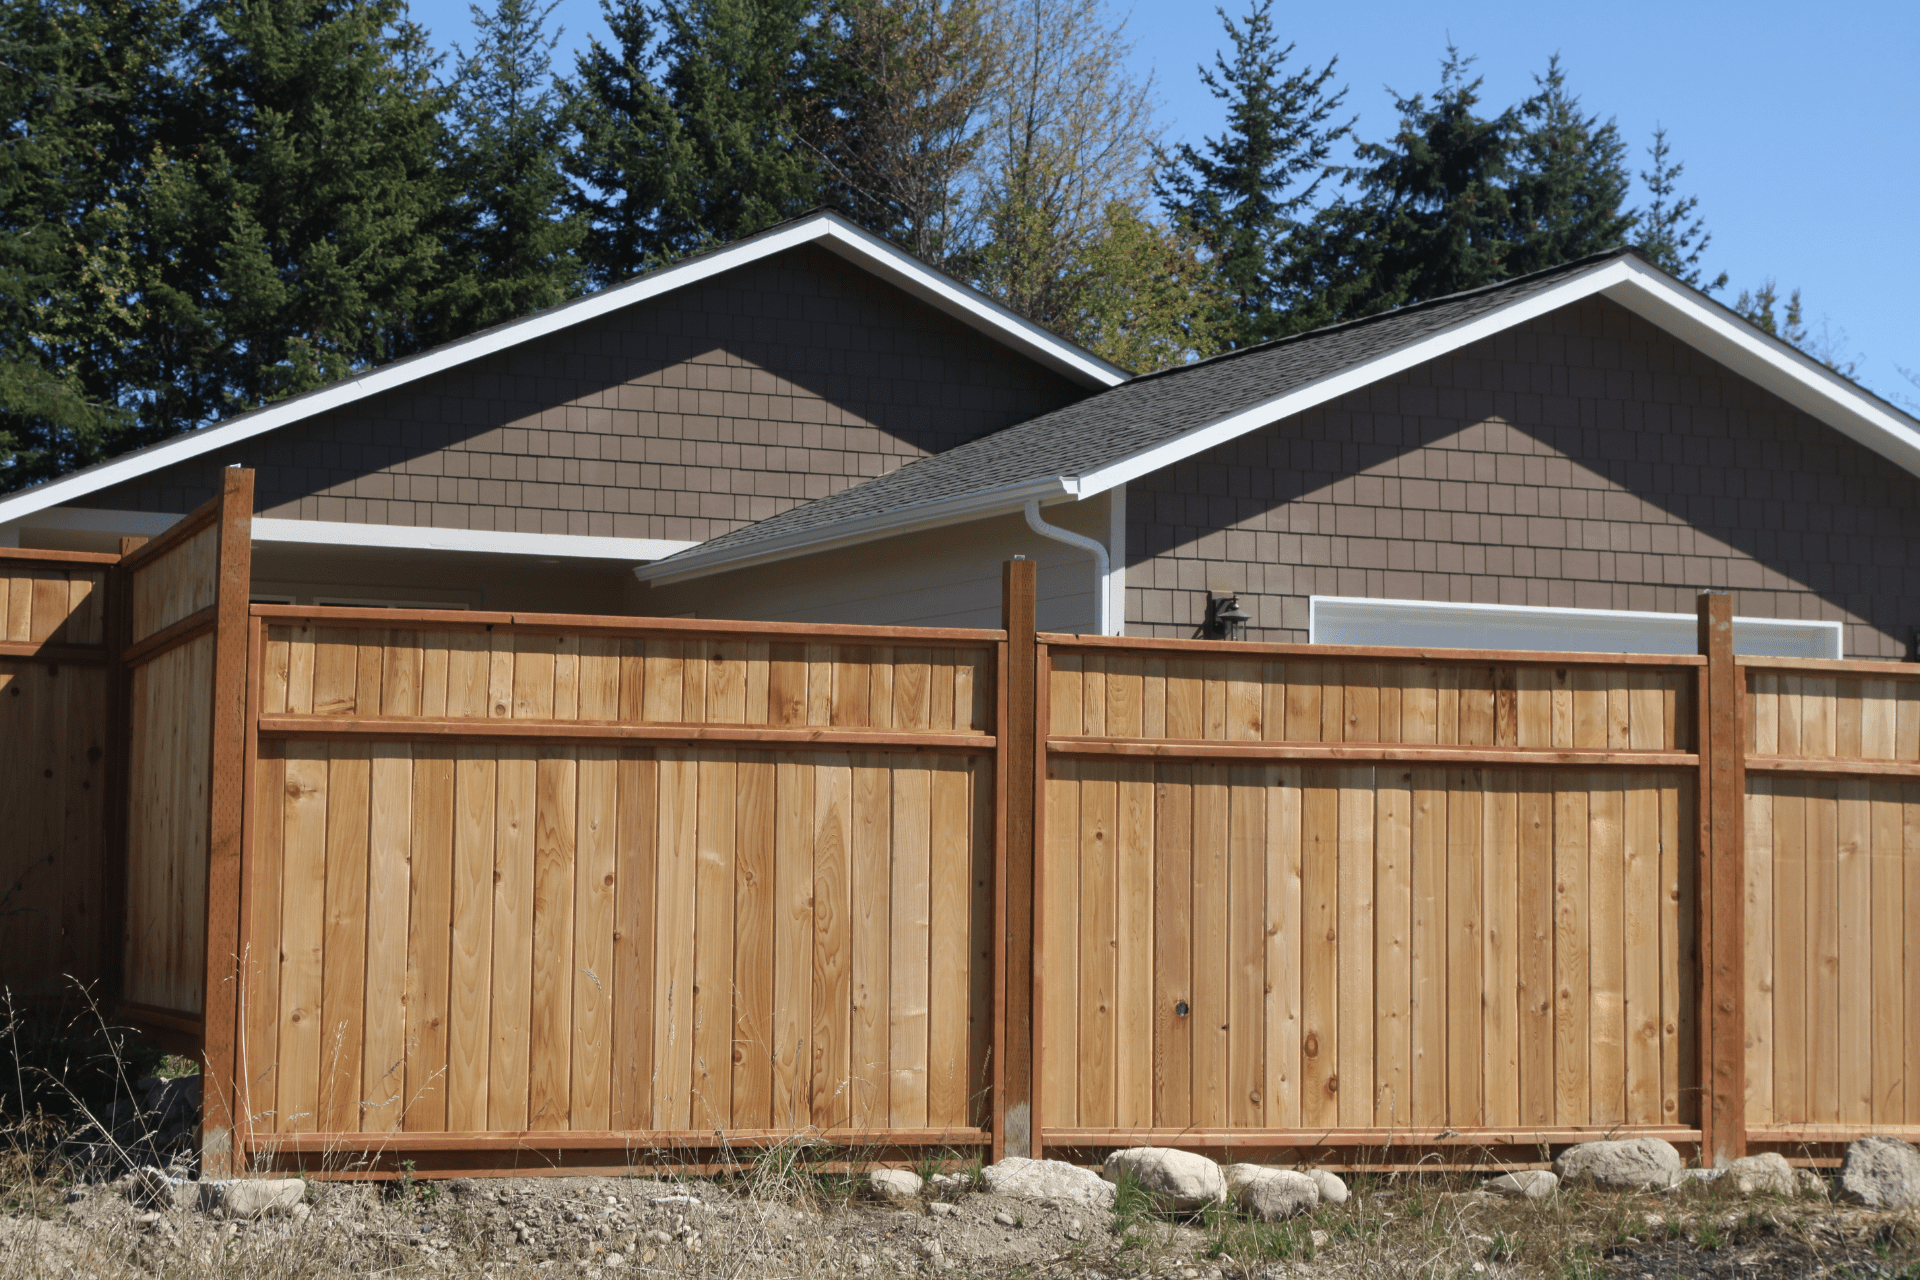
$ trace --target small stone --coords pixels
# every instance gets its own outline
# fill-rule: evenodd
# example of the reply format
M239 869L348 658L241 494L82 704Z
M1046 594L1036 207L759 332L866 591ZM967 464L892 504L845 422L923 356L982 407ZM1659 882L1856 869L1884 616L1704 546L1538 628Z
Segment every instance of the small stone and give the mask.
M1796 1181L1801 1193L1827 1199L1830 1193L1829 1183L1813 1170L1808 1168L1798 1168L1796 1172Z
M1726 1171L1736 1189L1743 1195L1762 1193L1790 1197L1796 1195L1797 1185L1793 1169L1782 1155L1775 1151L1734 1159Z
M1897 1138L1877 1136L1860 1139L1850 1144L1839 1171L1837 1198L1844 1202L1879 1209L1907 1209L1920 1206L1920 1150Z
M248 1219L288 1213L305 1199L306 1184L301 1178L284 1179L239 1179L199 1183L199 1200L202 1210L223 1213L227 1217Z
M1101 1177L1116 1184L1124 1174L1130 1174L1148 1194L1173 1211L1190 1212L1227 1200L1227 1186L1219 1165L1207 1157L1171 1148L1140 1147L1114 1151L1106 1158Z
M615 1252L608 1254L605 1260L605 1264L609 1267L618 1267L624 1265L625 1259L621 1253Z
M1309 1175L1300 1172L1249 1164L1233 1164L1222 1169L1230 1196L1239 1207L1264 1221L1275 1221L1313 1210L1320 1202L1318 1183Z
M289 1211L289 1216L296 1222L305 1223L311 1218L312 1212L311 1207L303 1202L293 1206Z
M981 1171L987 1190L996 1195L1032 1201L1070 1201L1111 1208L1116 1189L1098 1173L1062 1161L1007 1157Z
M1349 1198L1348 1188L1341 1178L1329 1171L1317 1168L1307 1171L1317 1184L1321 1203L1338 1204L1346 1203Z
M1524 1170L1498 1176L1489 1180L1485 1185L1486 1189L1500 1195L1536 1201L1548 1198L1558 1189L1559 1178L1553 1172L1542 1170Z
M876 1263L874 1256L867 1253L856 1253L854 1259L856 1268L863 1271L871 1269Z
M928 1205L930 1213L936 1217L945 1217L950 1216L956 1212L956 1206L950 1203L936 1201Z
M880 1199L898 1202L917 1200L925 1186L920 1176L910 1170L892 1169L875 1169L868 1176L869 1189Z
M1016 1227L1018 1223L1014 1215L1005 1210L998 1210L993 1217L994 1222L1005 1227Z
M1563 1182L1588 1178L1601 1187L1624 1189L1672 1186L1683 1169L1679 1151L1669 1143L1654 1138L1586 1142L1570 1146L1555 1160L1554 1171Z
M1310 1235L1311 1244L1316 1249L1324 1247L1328 1241L1329 1237L1328 1233L1321 1230L1313 1230Z

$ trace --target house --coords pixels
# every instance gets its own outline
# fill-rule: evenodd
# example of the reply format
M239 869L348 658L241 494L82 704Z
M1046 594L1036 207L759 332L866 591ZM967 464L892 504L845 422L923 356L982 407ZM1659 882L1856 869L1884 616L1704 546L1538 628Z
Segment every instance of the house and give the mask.
M204 498L220 465L253 465L261 477L254 591L262 598L852 623L996 625L999 562L1019 554L1039 561L1043 629L1189 637L1207 626L1210 599L1236 598L1248 639L1503 648L1692 651L1692 594L1705 586L1733 591L1743 650L1793 656L1905 657L1920 610L1920 423L1625 250L1133 379L829 214L818 214L587 298L0 500L0 533L26 545L95 546L120 533L151 533Z

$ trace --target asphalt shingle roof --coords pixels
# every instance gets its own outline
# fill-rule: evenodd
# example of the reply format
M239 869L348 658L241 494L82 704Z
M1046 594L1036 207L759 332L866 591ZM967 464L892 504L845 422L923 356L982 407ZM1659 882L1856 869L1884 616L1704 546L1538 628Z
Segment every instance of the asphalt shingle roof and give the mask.
M822 532L843 522L1059 476L1078 476L1132 456L1178 436L1556 286L1632 251L1614 250L1551 269L1359 320L1297 335L1136 378L1062 408L941 453L913 461L888 474L716 537L663 562L749 548L758 543Z

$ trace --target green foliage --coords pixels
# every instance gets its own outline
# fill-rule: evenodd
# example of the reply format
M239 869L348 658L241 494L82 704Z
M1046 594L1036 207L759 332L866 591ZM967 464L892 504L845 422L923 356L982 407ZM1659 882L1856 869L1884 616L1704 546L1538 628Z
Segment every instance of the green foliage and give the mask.
M651 7L642 0L600 0L614 43L610 48L595 36L576 58L574 78L561 84L567 119L576 136L561 162L576 184L574 208L586 218L581 254L588 281L595 286L616 282L646 268L653 258L652 217L669 189L672 172L692 162L671 105L659 83L658 25Z
M1630 179L1625 160L1626 148L1613 121L1582 113L1580 99L1569 91L1558 54L1550 59L1546 73L1536 77L1537 93L1521 105L1511 197L1517 244L1505 263L1508 274L1528 273L1578 259L1625 243L1636 223L1635 211L1626 208Z
M1201 1221L1206 1240L1204 1251L1209 1258L1229 1257L1243 1268L1296 1259L1309 1263L1315 1257L1311 1220L1264 1222L1240 1213L1229 1206L1213 1205L1202 1212Z
M471 7L478 36L473 52L461 56L452 90L451 168L459 191L448 248L454 267L439 299L433 337L441 341L557 304L579 291L583 276L576 252L587 228L584 216L568 209L570 192L560 164L567 145L560 95L551 85L551 52L560 34L546 32L545 22L558 0L495 0L491 12Z
M1742 290L1732 308L1757 327L1791 345L1842 376L1852 378L1856 372L1856 362L1844 354L1845 333L1835 334L1823 319L1817 332L1807 325L1800 289L1793 289L1783 303L1775 279L1767 278L1755 291Z
M1127 203L1115 200L1107 207L1105 232L1080 256L1079 325L1076 337L1084 347L1121 368L1148 373L1214 354L1224 346L1237 315L1215 260L1203 260L1193 237L1181 227L1153 224Z
M8 1000L0 1005L0 1124L15 1124L40 1114L74 1120L103 1116L116 1100L130 1100L132 1082L151 1073L162 1057L159 1049L134 1030L107 1022L89 999L77 995L19 1010Z
M1293 237L1326 176L1326 160L1333 146L1351 131L1351 123L1336 120L1347 91L1331 89L1337 58L1318 69L1286 70L1294 45L1281 46L1274 30L1270 0L1257 0L1241 23L1218 11L1234 49L1232 60L1218 53L1214 70L1201 69L1201 80L1214 97L1227 103L1227 131L1197 147L1184 143L1175 147L1155 186L1164 208L1203 242L1232 309L1221 337L1229 347L1257 343L1290 331L1286 316L1290 304L1281 271Z
M1680 195L1678 184L1685 166L1672 158L1665 127L1656 127L1648 153L1653 169L1639 173L1653 199L1635 227L1639 248L1654 264L1685 283L1710 294L1725 286L1729 276L1724 272L1706 282L1699 261L1713 239L1696 213L1698 197Z

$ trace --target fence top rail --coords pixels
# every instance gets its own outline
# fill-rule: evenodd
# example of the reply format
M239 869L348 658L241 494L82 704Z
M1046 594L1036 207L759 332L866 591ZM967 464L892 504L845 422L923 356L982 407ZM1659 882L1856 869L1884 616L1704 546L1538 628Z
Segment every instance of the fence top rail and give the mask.
M250 613L266 621L336 627L431 629L435 631L491 631L503 629L536 634L591 634L604 636L734 638L755 637L777 640L988 648L1007 639L1005 630L799 623L483 611L253 604Z
M1901 661L1757 657L1737 657L1736 665L1744 671L1789 671L1828 675L1880 675L1920 679L1920 664Z
M1646 667L1689 668L1706 666L1706 658L1696 655L1619 654L1303 644L1094 636L1042 632L1038 638L1053 651L1166 653L1217 658L1241 656L1318 661L1342 659L1371 662L1477 664L1496 664L1535 667Z
M15 561L46 563L70 563L111 565L119 563L122 558L116 553L106 553L8 547L0 549L0 562Z
M119 559L123 567L129 571L136 571L144 568L218 522L221 510L221 498L215 497L179 520L163 532Z

